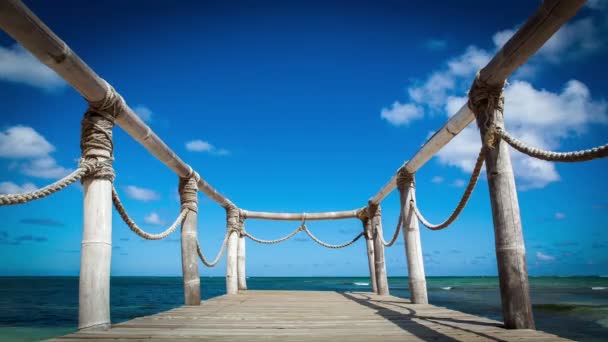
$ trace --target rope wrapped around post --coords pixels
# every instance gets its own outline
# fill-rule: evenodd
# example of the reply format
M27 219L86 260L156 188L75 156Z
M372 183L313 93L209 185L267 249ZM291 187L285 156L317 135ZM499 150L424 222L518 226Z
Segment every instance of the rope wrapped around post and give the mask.
M106 83L106 94L100 102L89 102L89 106L81 122L81 138L80 143L82 160L86 163L98 163L98 167L81 177L84 195L83 206L83 230L81 246L81 254L79 286L79 330L99 328L105 329L110 327L110 270L112 250L112 205L111 201L113 184L115 176L112 164L114 158L113 149L112 132L116 119L124 109L124 101L111 86Z

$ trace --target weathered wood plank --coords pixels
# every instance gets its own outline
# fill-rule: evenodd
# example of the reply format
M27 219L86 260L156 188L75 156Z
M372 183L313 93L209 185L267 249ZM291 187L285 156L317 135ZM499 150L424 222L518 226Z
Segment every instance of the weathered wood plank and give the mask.
M178 341L194 339L200 341L340 341L359 342L376 340L395 341L568 341L553 335L533 330L506 330L500 322L428 304L412 304L409 300L390 296L381 296L371 293L306 292L298 291L242 291L237 295L223 296L202 302L201 306L185 306L154 315L140 318L114 325L111 330L98 332L84 331L58 338L53 341L89 341L93 340L116 341L167 340Z

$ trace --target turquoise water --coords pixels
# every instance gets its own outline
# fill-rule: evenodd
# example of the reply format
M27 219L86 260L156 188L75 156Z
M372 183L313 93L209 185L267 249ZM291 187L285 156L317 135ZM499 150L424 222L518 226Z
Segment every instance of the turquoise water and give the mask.
M74 331L77 325L78 293L78 277L0 277L0 341L35 341L65 334ZM531 292L537 328L562 336L582 341L608 341L608 278L594 277L543 277L530 279ZM181 277L112 277L111 282L111 315L114 323L167 310L181 305L183 299ZM498 281L496 277L428 277L429 300L433 304L499 320L501 315ZM369 280L363 277L319 278L309 277L305 278L249 277L247 286L253 290L260 289L348 291L370 291ZM224 278L201 278L203 299L206 299L223 294L225 290ZM408 297L407 277L389 278L391 294L402 297Z

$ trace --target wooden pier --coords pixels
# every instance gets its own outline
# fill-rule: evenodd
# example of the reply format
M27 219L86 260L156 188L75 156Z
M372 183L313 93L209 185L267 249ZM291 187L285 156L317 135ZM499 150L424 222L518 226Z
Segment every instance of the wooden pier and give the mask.
M243 291L236 295L225 295L205 301L199 306L184 306L154 315L138 318L112 326L111 330L99 331L82 331L59 338L52 341L82 341L99 340L122 341L152 340L243 341L251 342L260 341L378 341L536 341L570 341L554 335L531 329L508 330L503 328L504 323L428 304L411 304L409 300L392 296L381 296L371 293L347 293L312 291Z

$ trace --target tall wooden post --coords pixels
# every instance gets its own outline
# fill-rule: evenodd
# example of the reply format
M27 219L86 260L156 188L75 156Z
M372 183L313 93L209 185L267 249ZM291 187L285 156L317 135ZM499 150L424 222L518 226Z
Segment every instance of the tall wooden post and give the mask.
M529 292L529 287L524 242L517 193L508 145L497 137L493 148L487 148L485 156L487 174L493 218L495 238L495 246L498 268L503 317L506 328L513 329L535 329ZM487 85L480 85L477 80L470 92L472 110L476 113L477 122L480 129L483 144L487 144L486 133L493 127L487 123L493 123L496 128L501 130L504 126L503 115L503 100L501 96L502 86L491 88Z
M198 268L197 245L197 195L198 191L196 178L194 176L187 178L180 178L179 185L180 200L183 209L189 210L182 224L181 237L181 250L183 278L184 296L184 301L185 305L200 305L201 300L200 291L200 277Z
M382 231L381 208L379 205L374 205L370 203L368 210L371 220L375 262L375 269L377 289L377 294L382 295L389 295L389 290L386 269L384 250L384 245L382 239Z
M375 267L374 244L373 235L371 225L371 220L369 217L361 218L364 230L364 236L366 240L367 254L369 270L371 287L373 292L376 293L378 292Z
M245 235L239 234L237 253L237 263L238 285L238 290L247 290L246 273L246 244ZM244 219L242 215L240 215L239 220L239 231L242 232L244 228Z
M426 281L418 220L414 212L411 202L415 194L415 185L414 176L406 173L405 169L400 169L397 182L400 195L401 211L403 216L402 231L408 267L408 278L410 293L410 300L415 304L428 304L428 299Z
M228 295L237 294L238 292L238 269L237 264L239 232L238 234L239 218L239 210L235 207L229 207L226 209L227 215L227 229L229 236L227 241L226 262L226 291Z
M104 330L110 328L110 272L112 248L112 184L114 176L111 164L113 152L111 146L113 122L109 120L109 116L103 116L90 109L83 118L81 142L82 156L85 161L96 161L102 166L82 179L84 198L83 233L81 247L81 256L79 286L79 312L78 329ZM90 136L103 130L104 134L97 134L96 140Z

